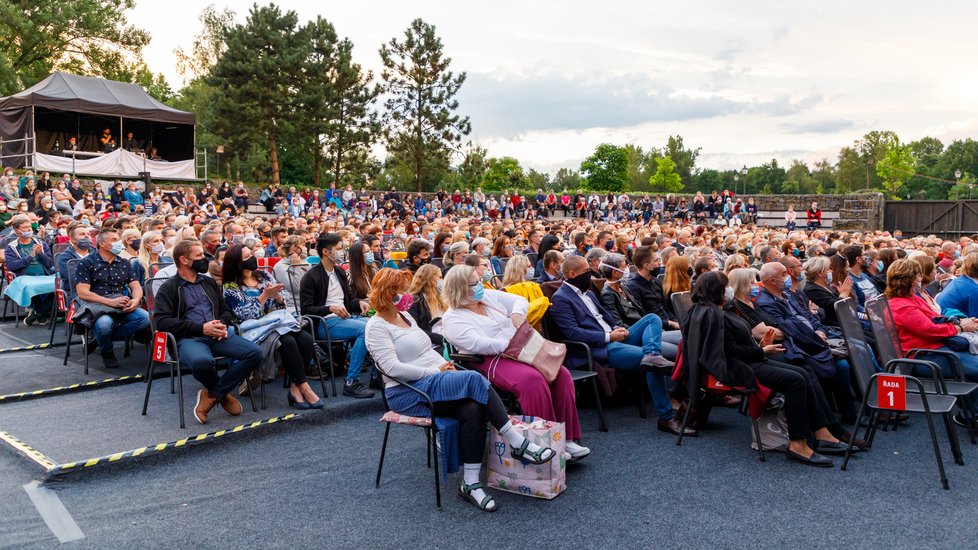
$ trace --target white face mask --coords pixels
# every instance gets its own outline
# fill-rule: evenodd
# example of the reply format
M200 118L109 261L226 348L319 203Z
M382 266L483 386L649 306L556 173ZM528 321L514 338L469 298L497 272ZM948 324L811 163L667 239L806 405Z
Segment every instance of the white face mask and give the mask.
M731 287L726 287L725 289L724 298L725 302L729 302L733 300L734 298L734 289Z

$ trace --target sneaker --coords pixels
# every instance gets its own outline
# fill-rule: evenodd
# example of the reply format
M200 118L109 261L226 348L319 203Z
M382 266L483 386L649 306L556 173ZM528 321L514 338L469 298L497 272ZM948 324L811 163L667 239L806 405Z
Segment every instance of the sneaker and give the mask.
M86 355L93 353L99 346L97 341L94 337L89 336L87 341L84 347Z
M210 395L207 389L203 388L198 391L196 404L194 411L194 415L200 424L206 424L208 419L208 414L217 404L219 402Z
M354 381L349 381L344 385L343 394L350 397L359 398L370 398L374 396L374 393L362 385L359 380L352 380Z
M231 416L239 416L242 412L242 406L240 402L228 393L224 399L219 402L222 408Z
M589 448L580 445L572 441L566 441L565 450L570 456L570 461L575 462L588 456L591 452Z
M114 352L110 350L110 351L101 353L103 363L106 368L118 368L120 365L114 354Z
M34 322L38 319L38 317L34 309L29 309L27 315L24 319L24 324L27 326L33 326Z
M674 363L659 355L645 355L641 361L641 365L649 367L653 367L661 369L668 369L670 370L674 368Z
M383 390L385 385L382 377L378 371L376 371L371 375L370 380L368 385L370 389Z

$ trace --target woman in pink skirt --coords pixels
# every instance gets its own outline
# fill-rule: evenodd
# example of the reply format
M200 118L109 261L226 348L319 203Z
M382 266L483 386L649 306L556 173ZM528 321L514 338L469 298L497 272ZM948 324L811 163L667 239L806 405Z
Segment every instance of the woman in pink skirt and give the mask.
M443 290L449 308L442 317L441 333L460 353L486 356L486 361L474 367L483 373L495 387L515 395L524 414L564 423L568 438L566 449L572 460L578 460L588 455L591 450L578 444L582 436L576 403L575 389L569 371L562 367L553 383L549 385L541 373L531 366L501 357L519 326L524 322L529 303L522 297L495 290L486 290L474 268L462 264L452 268L444 277Z

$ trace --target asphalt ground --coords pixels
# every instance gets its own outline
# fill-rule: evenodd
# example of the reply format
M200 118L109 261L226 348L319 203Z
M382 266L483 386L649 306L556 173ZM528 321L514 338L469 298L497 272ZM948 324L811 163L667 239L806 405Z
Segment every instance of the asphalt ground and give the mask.
M487 515L457 497L458 473L442 483L443 510L435 511L432 471L425 467L425 444L419 428L394 426L380 489L373 486L383 431L381 399L361 400L331 396L324 411L303 412L300 418L132 460L122 460L55 477L41 485L60 500L82 538L62 544L43 519L24 486L45 477L42 468L0 443L0 547L167 548L175 546L269 548L320 546L343 548L526 548L574 545L586 548L759 548L860 546L866 548L973 548L977 539L978 453L960 430L966 466L953 465L944 433L938 433L952 490L942 491L925 422L917 416L896 432L880 432L872 450L853 458L848 470L801 467L772 452L763 464L749 447L749 422L734 410L715 410L709 430L677 447L674 438L655 429L654 417L642 421L632 400L608 404L609 433L598 432L595 409L582 405L581 418L592 456L568 469L567 491L550 502L492 490L500 510ZM188 424L185 430L178 428L176 400L166 378L155 381L148 416L141 416L143 382L29 401L0 404L0 427L58 462L101 456L289 413L281 383L268 386L268 409L252 412L247 398L243 415L233 420L216 411L207 427L197 425L190 412L197 385L191 376L184 376ZM89 377L83 374L77 349L62 367L63 348L33 352L0 353L0 395L143 372L146 354L140 345L124 360L121 369L104 370L96 353ZM47 340L47 331L0 324L0 349Z

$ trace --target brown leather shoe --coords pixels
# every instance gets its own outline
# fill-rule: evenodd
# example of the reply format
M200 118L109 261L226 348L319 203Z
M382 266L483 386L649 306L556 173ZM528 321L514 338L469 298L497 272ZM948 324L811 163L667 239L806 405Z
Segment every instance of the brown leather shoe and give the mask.
M197 395L197 400L194 412L194 415L200 424L206 424L208 419L208 414L219 402L211 396L206 388L202 388Z
M240 402L228 393L220 403L221 407L231 416L239 416L242 412L242 406Z
M677 436L679 435L681 427L681 422L675 417L668 420L658 420L658 430L661 431L670 433ZM694 437L698 435L698 431L687 426L684 435Z

